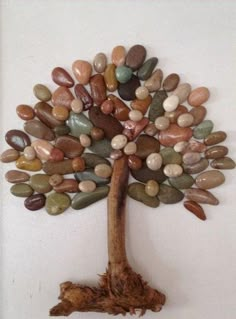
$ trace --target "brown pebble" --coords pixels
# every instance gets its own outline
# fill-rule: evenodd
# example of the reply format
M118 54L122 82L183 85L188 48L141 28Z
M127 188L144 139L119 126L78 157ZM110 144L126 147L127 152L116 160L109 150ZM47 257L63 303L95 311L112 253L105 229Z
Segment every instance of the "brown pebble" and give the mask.
M166 92L170 92L174 90L175 90L179 83L180 79L179 75L175 73L171 73L173 74L169 74L165 79L163 83L163 88Z
M126 56L126 65L129 67L134 71L140 68L142 65L145 59L146 55L146 50L144 47L144 46L138 44L133 46L129 49L129 50Z
M5 139L8 145L9 145L13 148L18 151L23 151L26 146L30 146L31 144L31 142L29 137L27 134L20 130L18 130L12 129L14 130L9 130L5 135Z
M228 148L224 146L214 146L210 148L205 151L205 157L208 159L214 159L221 158L227 155L228 153Z
M212 168L219 169L234 169L236 166L235 162L230 158L228 157L224 157L222 158L218 158L212 161L211 164L210 164Z
M151 153L158 153L160 150L160 145L159 141L155 138L154 137L142 134L142 135L139 136L136 141L137 150L135 154L137 156L142 159L144 159L148 157Z
M22 104L17 106L16 111L17 114L21 119L26 121L29 120L33 119L35 115L34 111L32 107L27 105Z
M68 108L67 108L64 106L57 105L59 106L54 106L53 111L52 109L52 113L55 118L60 121L64 121L68 119L69 115L69 113Z
M82 60L76 60L72 65L72 70L76 78L79 82L79 83L84 85L88 84L90 77L92 73L92 67L90 63L86 61Z
M85 87L81 84L76 84L75 88L74 89L76 97L82 101L83 103L84 110L86 110L90 109L93 105L93 100L91 96Z
M36 104L34 108L36 116L40 119L41 123L42 122L50 128L54 128L57 126L63 125L64 123L65 122L58 119L56 119L53 115L53 110L52 106L47 103L43 102L40 102Z
M1 162L5 163L9 163L15 161L19 158L20 154L17 150L13 149L8 149L6 150L2 153L0 158Z
M158 69L154 71L150 78L145 81L144 85L148 90L151 93L157 91L161 88L162 79L163 77L163 73L161 69Z
M138 122L137 122L130 120L129 120L124 123L124 128L123 134L126 135L124 132L129 132L130 134L131 139L135 139L145 128L149 123L149 119L144 117L143 119Z
M74 98L74 97L71 92L67 87L61 87L63 86L59 87L53 92L52 97L52 103L54 106L59 105L67 107L69 110L71 107L71 103Z
M24 126L24 130L29 134L35 137L40 139L44 139L50 141L54 140L55 137L53 131L48 127L40 121L34 119L26 122L25 122Z
M81 172L85 170L85 162L84 158L80 157L75 157L74 159L73 157L72 163L72 167L75 173L76 172Z
M113 64L108 64L105 70L104 74L104 78L106 85L107 90L111 92L113 92L117 89L118 85L118 82L116 78L115 69L116 71L116 66Z
M222 142L227 138L227 134L225 132L221 131L216 131L218 132L214 132L210 134L205 138L204 143L208 146L214 145Z
M78 182L74 179L64 179L61 183L53 187L54 191L58 193L74 193L78 192Z
M116 66L120 66L124 65L125 61L126 53L125 47L120 45L119 45L115 47L114 47L112 51L111 60L112 58L112 63L116 65Z
M63 160L64 159L64 155L63 151L58 148L54 147L51 152L49 157L49 161L54 162L58 162Z
M40 209L44 207L45 206L46 198L44 194L34 194L36 195L32 195L25 199L24 204L24 205L28 210L35 211Z
M102 102L106 100L106 87L103 75L99 74L95 74L97 75L92 76L89 81L91 91L91 95L94 102L97 106L99 106L103 103Z
M175 124L171 124L168 129L161 131L160 130L159 138L159 142L164 146L173 146L177 143L181 141L189 141L192 136L192 130L189 128L181 128L179 127Z
M62 175L58 174L53 174L55 175L51 175L49 179L49 184L53 187L57 186L62 183L64 179Z
M203 203L213 205L218 205L219 203L218 199L211 193L209 191L195 188L185 189L185 196L188 200L192 200L199 203Z
M104 132L101 128L97 127L92 127L91 131L90 132L91 138L96 141L102 140L104 137Z
M76 138L72 136L61 136L57 138L55 142L55 147L59 148L64 154L66 158L74 158L81 155L83 153L84 149L81 144L78 138Z
M60 86L68 87L69 88L73 87L74 83L74 81L73 79L68 72L64 69L60 67L57 67L53 69L51 76L53 81Z
M194 201L185 201L184 203L184 207L189 211L195 215L197 217L202 220L206 220L206 216L203 209L199 204Z
M133 110L137 110L142 112L142 113L144 116L148 109L148 108L152 101L152 97L153 96L149 95L144 99L143 100L137 99L133 100L130 105Z
M204 106L200 106L196 108L195 107L191 109L189 113L193 115L194 118L193 125L197 125L201 123L204 119L206 115L207 111L205 107Z
M101 111L105 114L109 114L112 113L114 108L114 104L112 100L106 100L102 103L101 107Z
M128 120L129 116L128 115L130 110L128 106L120 99L114 95L113 94L109 94L107 99L113 102L113 115L116 119L120 121L124 121Z
M56 162L54 162L48 161L43 164L43 170L46 174L50 175L57 174L63 175L67 174L71 174L75 172L74 171L72 167L72 160L70 159L65 160Z
M134 155L129 155L128 158L128 165L130 169L135 170L139 170L142 166L142 161L138 156Z
M157 129L154 123L149 123L146 127L144 131L144 133L150 136L154 136L156 135L158 130Z
M5 179L10 183L20 183L28 181L30 179L30 175L24 172L16 170L12 170L8 171L5 175Z
M198 187L202 189L209 189L217 187L224 183L225 179L224 175L220 171L214 170L208 170L210 171L203 172L196 177L195 182Z
M208 89L209 88L204 87L200 87L195 89L189 94L188 101L189 105L196 107L200 106L201 105L207 101L209 99L210 93Z

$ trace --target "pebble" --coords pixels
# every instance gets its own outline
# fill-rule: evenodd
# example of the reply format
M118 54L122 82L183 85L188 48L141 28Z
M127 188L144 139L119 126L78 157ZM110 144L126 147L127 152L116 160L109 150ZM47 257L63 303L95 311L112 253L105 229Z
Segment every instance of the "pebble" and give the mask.
M34 111L32 107L28 105L27 105L22 104L17 106L16 111L17 114L21 119L26 121L29 120L33 119L35 115Z
M179 116L177 120L177 124L181 127L188 127L192 126L194 119L193 115L189 113L184 113Z
M114 160L116 160L122 157L123 156L123 152L120 150L113 150L110 154L110 158Z
M170 112L165 112L164 115L166 117L170 120L170 123L177 123L177 120L180 115L188 113L188 109L184 106L182 105L178 105L176 109L174 111Z
M218 132L214 132L210 134L206 137L204 141L205 145L209 146L217 144L223 142L227 138L227 134L225 132L221 131L216 131Z
M51 153L53 149L53 145L48 142L49 141L41 140L34 140L31 145L34 149L36 153L38 158L42 160L48 160L50 157Z
M160 150L160 146L159 142L156 138L143 134L137 138L136 143L137 150L135 154L136 155L140 158L143 159L147 158L150 154L154 153L158 153Z
M192 108L189 113L193 115L194 118L193 125L197 125L201 123L204 119L206 115L207 111L205 107L203 106L199 106L196 108Z
M78 114L82 112L83 110L83 103L81 99L79 98L72 100L71 104L71 108L73 112Z
M169 146L173 146L177 143L181 141L189 141L192 136L192 130L189 128L182 128L178 126L175 124L171 124L168 129L160 131L159 137L159 141L161 145L169 147Z
M108 64L105 70L104 74L104 78L106 85L107 90L111 92L113 92L117 89L118 85L118 82L116 76L116 66L113 64Z
M91 139L88 135L84 134L81 134L79 140L80 138L80 144L83 145L81 146L85 148L90 146L91 144Z
M143 116L142 112L137 110L131 110L129 113L129 118L131 121L138 122L141 120L142 120Z
M69 135L70 133L70 128L66 125L59 125L61 126L57 126L53 129L53 133L54 132L56 137L64 135Z
M114 108L114 102L111 100L106 100L102 103L101 107L101 111L105 114L108 115L106 114L111 114L113 112Z
M131 79L128 82L124 83L120 83L120 85L118 87L118 93L120 97L124 100L129 101L134 100L136 97L135 92L138 87L140 87L140 82L137 76L136 75L132 75Z
M52 190L52 186L49 184L49 180L50 176L45 174L35 174L30 177L30 184L33 189L38 193L47 193L51 191Z
M39 99L41 101L45 101L43 102L50 101L52 96L50 90L44 85L40 84L36 84L33 88L33 90L35 97Z
M81 84L76 84L75 89L74 87L75 94L77 98L77 99L81 100L83 104L83 108L85 111L89 109L93 106L93 100L91 96L85 87ZM77 113L76 111L75 113Z
M36 115L39 119L42 122L47 126L50 128L53 128L57 126L64 125L64 121L59 120L54 117L53 112L53 108L48 103L42 102L40 102L36 104L34 108Z
M95 174L99 177L105 178L109 178L111 176L112 172L112 167L110 165L106 164L97 164L94 168L94 170Z
M81 181L78 186L80 191L85 193L89 193L94 191L96 188L96 183L95 185L94 181L90 180L83 180L85 181Z
M152 101L152 96L149 94L146 98L142 100L138 99L133 100L130 105L133 110L137 110L142 112L142 113L144 116L147 111Z
M46 199L45 195L41 194L34 194L36 195L32 195L25 199L24 204L25 208L29 209L27 210L35 211L40 209L44 207L45 205Z
M207 159L203 158L200 161L194 164L190 165L183 164L183 168L185 173L192 174L197 174L205 170L209 165L209 163Z
M105 138L97 141L93 141L92 145L89 148L90 151L96 154L105 158L109 158L112 151L111 142L107 139Z
M25 146L24 153L23 151L24 156L27 160L31 160L35 159L36 155L36 153L33 147L31 146L27 146L26 148Z
M1 154L0 159L2 163L9 163L15 161L20 157L20 153L14 149L8 149L6 150Z
M178 85L176 89L174 90L172 94L175 95L179 97L179 102L180 104L186 101L188 97L191 92L191 85L188 83L185 83Z
M206 145L198 141L194 140L190 140L187 144L184 150L182 151L185 152L196 152L201 153L205 152L207 148Z
M165 174L164 175L163 170L161 167L160 169L155 171L148 168L146 164L143 164L143 165L140 169L136 170L132 169L131 172L132 176L137 180L143 183L147 183L149 179L150 180L154 180L158 182L160 184L164 182L167 178ZM132 154L131 156L133 156Z
M228 157L221 157L223 158L218 158L213 160L210 165L211 165L212 168L219 169L234 169L236 166L235 162L232 159Z
M141 45L137 44L133 46L132 46L127 53L125 62L128 67L129 67L134 71L140 68L142 65L145 59L146 55L146 49Z
M51 152L49 157L49 161L55 162L62 161L64 158L64 153L59 149L55 147L54 146Z
M224 175L220 171L214 170L210 170L200 174L196 177L195 182L197 186L198 187L202 189L209 189L220 186L220 185L224 183L225 179Z
M123 134L129 137L130 137L131 140L135 139L145 128L149 123L149 121L147 118L143 118L143 119L137 122L130 120L126 121L124 124L125 129L123 130ZM127 135L124 133L128 133Z
M124 65L126 56L126 51L124 46L119 45L115 47L114 47L112 51L111 57L112 61L112 63L116 65L117 67L120 66Z
M208 159L216 159L221 158L227 155L228 153L228 148L224 146L214 146L210 148L205 151L205 157Z
M58 174L54 174L50 176L48 181L51 186L53 187L57 186L63 182L64 178L62 175Z
M70 75L66 70L60 67L55 67L57 68L54 68L51 74L52 79L57 85L66 87L70 88L74 86L74 81L72 77Z
M129 197L130 197L135 200L140 202L147 206L154 208L158 207L160 203L157 197L148 195L145 190L145 185L137 182L136 182L129 184L127 193Z
M218 205L219 203L218 199L211 193L209 191L195 188L190 188L185 190L185 197L189 200L196 201L194 202L212 205Z
M203 209L199 204L194 201L185 201L184 203L184 207L189 211L195 215L197 217L202 220L206 220L206 216Z
M167 76L163 82L163 88L166 92L170 92L176 89L179 83L180 79L179 75L175 73L172 73Z
M115 75L118 82L121 83L125 84L126 83L131 79L133 73L131 68L130 68L126 66L122 65L123 66L118 66L115 71Z
M71 201L70 197L66 194L62 193L56 193L56 192L49 195L46 200L46 205L45 205L47 213L50 215L58 215L62 213L68 208L70 207Z
M124 148L127 143L127 137L125 135L119 134L115 136L114 136L111 141L111 145L113 149L118 150Z
M169 127L170 123L170 122L169 118L168 118L164 116L159 116L161 117L157 117L155 121L155 125L158 130L165 130Z
M136 170L140 170L142 166L142 161L138 156L131 154L133 155L129 155L128 158L128 165L130 169L135 171Z
M179 166L182 162L182 155L178 153L171 147L166 147L162 149L161 149L160 153L162 157L163 165L172 164L179 164Z
M79 139L72 136L68 136L68 135L66 136L61 136L56 139L55 143L55 147L59 149L64 153L65 157L70 158L74 158L81 155L83 153L84 149L84 148L81 144L81 143Z
M15 162L17 168L19 169L31 171L40 171L42 167L42 165L41 161L37 158L36 158L33 160L28 160L22 155L17 159L16 164Z
M147 88L145 86L141 86L137 88L135 92L136 98L140 100L144 100L149 96L149 92Z
M146 163L149 169L156 171L161 168L162 162L162 158L160 154L158 153L151 153L146 159Z
M137 150L137 146L135 142L128 142L124 148L124 153L127 155L131 155L135 154Z
M123 129L123 127L121 123L115 118L111 115L107 115L103 114L100 108L101 107L94 107L89 110L89 118L95 127L99 127L100 128L104 131L105 137L111 140L113 137L117 135L122 133Z
M9 145L14 149L17 151L22 151L24 150L26 146L30 146L31 142L29 137L27 134L20 130L18 130L12 129L14 130L9 130L5 135L5 139L8 145Z
M60 121L64 121L68 119L69 115L69 113L68 109L64 106L63 106L57 105L59 106L54 106L54 108L52 110L52 114L56 119Z
M130 110L128 106L120 99L114 95L113 94L109 94L107 99L113 102L113 115L116 119L120 121L124 121L128 120L129 116L128 115Z
M74 179L64 179L61 183L53 187L54 191L58 193L77 193L78 191L78 182Z
M149 79L152 74L152 73L158 62L158 59L156 57L152 57L145 61L145 62L139 69L137 73L139 79L144 81L148 79Z
M5 175L5 179L10 183L15 183L13 184L22 183L28 181L30 177L30 175L24 172L16 170L9 170Z
M55 136L53 131L48 127L40 121L34 119L24 123L24 130L29 134L37 138L46 140L50 141L54 140Z
M101 128L95 127L94 126L91 130L90 135L92 139L93 140L98 141L103 139L104 137L104 132Z
M193 132L193 136L197 139L203 139L205 138L212 132L214 124L213 123L211 120L205 120L202 122L194 128Z
M107 64L107 58L105 54L101 52L99 52L95 57L93 61L93 66L96 72L99 73L103 73L105 71Z
M29 185L25 183L14 184L10 189L10 191L14 196L21 197L28 197L32 195L34 191L33 190L30 185Z
M97 106L99 106L103 103L102 102L106 100L106 86L103 75L101 74L96 74L92 76L89 81L91 93L91 96L94 102Z
M192 165L197 163L199 162L201 158L201 154L197 152L187 152L183 155L182 159L184 164L188 165Z
M93 125L91 122L83 113L79 114L75 113L71 111L70 114L69 118L66 123L67 123L67 125L70 129L70 135L79 138L81 134L87 134L89 135L93 126Z
M163 105L164 110L168 112L172 112L172 111L176 110L177 107L179 103L179 97L175 95L172 95L168 97L164 100Z
M168 164L164 167L163 171L166 176L171 178L173 177L177 177L181 175L182 175L183 171L183 169L180 165L176 164Z
M174 204L180 202L184 198L184 194L179 190L173 187L163 184L162 185L161 183L159 192L158 195L159 201L165 204Z
M88 84L90 77L92 73L92 67L90 63L86 61L82 60L76 60L72 65L72 70L74 74L74 75L79 82L80 84L84 85Z
M189 105L196 107L200 106L201 105L207 101L209 99L210 93L208 89L209 88L203 87L199 87L195 89L189 94L188 101Z
M159 188L160 188L158 183L154 180L150 180L146 183L145 188L145 190L146 194L152 197L154 197L158 194L159 190Z
M151 136L155 136L157 133L157 129L154 123L149 123L146 127L144 131L145 134Z
M169 184L174 187L178 189L187 189L191 187L194 183L195 182L194 178L191 175L184 173L183 174L177 177L172 177L168 179Z
M108 194L110 189L109 186L99 186L101 187L97 187L93 192L87 193L82 192L75 195L72 200L71 207L76 210L82 209L106 197L107 197Z
M161 87L161 85L163 77L163 73L161 69L156 69L150 77L145 81L144 85L148 90L151 94L152 93L159 90Z
M74 171L72 165L72 160L70 159L66 159L66 160L55 162L48 161L43 164L43 170L46 174L51 175L58 174L62 175L74 173Z
M148 116L150 121L154 122L157 117L164 115L165 111L163 107L163 103L164 101L167 97L167 95L165 91L160 91L156 92L152 99L152 101L149 108L149 114Z
M71 107L71 103L74 98L74 97L70 90L66 87L60 86L62 87L59 87L53 92L52 97L52 103L54 106L59 105L67 107L69 110Z
M85 162L84 158L78 156L78 157L73 158L72 163L72 167L75 173L76 172L80 172L85 170Z
M183 141L181 141L177 143L174 145L174 148L175 152L180 153L182 153L186 148L189 142Z

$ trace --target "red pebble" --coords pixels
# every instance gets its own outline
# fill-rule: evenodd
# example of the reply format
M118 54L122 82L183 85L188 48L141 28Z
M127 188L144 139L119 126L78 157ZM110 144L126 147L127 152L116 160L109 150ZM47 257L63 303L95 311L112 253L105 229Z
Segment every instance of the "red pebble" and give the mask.
M64 153L59 149L55 147L54 147L52 151L51 152L49 159L49 161L51 161L55 162L62 161L64 158Z

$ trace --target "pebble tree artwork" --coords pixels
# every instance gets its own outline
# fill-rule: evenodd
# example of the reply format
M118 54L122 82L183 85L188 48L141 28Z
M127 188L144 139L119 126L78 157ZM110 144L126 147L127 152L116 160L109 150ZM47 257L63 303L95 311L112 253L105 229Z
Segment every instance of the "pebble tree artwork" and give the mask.
M108 313L113 315L139 312L143 316L147 309L156 312L160 311L165 302L165 296L157 290L149 286L131 267L127 258L125 244L125 207L126 195L157 211L160 204L174 204L184 200L183 206L201 220L207 219L201 204L219 205L219 201L209 190L222 184L225 178L221 170L235 168L235 163L228 155L228 148L220 144L226 140L226 132L213 130L213 122L205 118L208 109L204 106L211 94L205 86L192 89L190 83L181 83L178 74L172 73L163 79L163 71L156 67L158 60L155 56L146 60L146 49L141 45L134 45L127 51L122 45L113 48L109 64L105 53L98 53L93 60L93 65L83 60L78 60L73 63L72 70L77 83L65 69L57 66L51 73L52 80L59 86L52 94L47 87L41 84L34 85L34 96L39 100L33 107L22 104L16 107L17 114L24 122L24 130L12 129L5 134L6 141L11 148L4 151L1 156L1 162L6 163L15 162L16 169L8 171L5 176L7 181L13 184L10 190L14 196L25 197L24 205L27 210L35 211L45 209L49 215L59 215L68 210L80 210L102 199L107 197L108 238L108 254L109 260L105 274L101 275L97 286L91 287L67 281L60 285L60 303L50 310L50 316L67 316L76 311L83 312L91 311ZM128 183L130 173L137 182Z

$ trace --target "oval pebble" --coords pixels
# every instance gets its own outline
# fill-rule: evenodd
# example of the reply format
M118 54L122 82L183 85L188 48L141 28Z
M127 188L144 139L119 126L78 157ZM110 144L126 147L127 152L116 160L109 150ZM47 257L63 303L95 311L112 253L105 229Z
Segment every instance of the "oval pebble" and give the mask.
M97 187L93 192L88 193L84 193L82 192L75 195L72 200L71 207L76 210L78 210L86 207L106 197L107 197L108 194L110 189L109 186L99 186L101 187Z
M40 121L33 119L34 120L26 121L24 124L24 130L29 134L35 137L40 139L44 139L50 141L54 140L55 136L53 131L48 127Z
M18 183L20 184L15 184L10 188L10 192L15 196L20 197L28 197L32 195L34 191L33 190L30 185L29 185L25 183Z
M46 210L49 215L58 215L62 213L68 208L70 207L71 200L69 196L67 194L61 193L56 193L56 192L49 195L46 200Z
M169 164L179 164L179 166L182 162L182 155L178 153L171 147L166 147L162 149L161 149L160 153L162 157L163 163L164 165Z
M188 165L192 165L199 162L201 158L201 157L200 153L196 152L187 152L183 155L182 159L184 164Z
M174 187L178 189L187 189L191 187L194 183L195 181L193 177L192 176L185 173L184 173L180 176L176 177L172 177L168 179L169 184Z
M125 62L128 67L129 67L134 71L140 68L142 65L145 59L146 55L146 49L141 45L137 44L133 46L132 46L127 53Z
M154 180L150 180L146 183L145 188L145 190L146 194L152 197L154 197L158 194L159 190L159 184Z
M72 100L71 104L71 108L73 112L78 114L82 112L83 110L83 103L81 99L77 98L77 99Z
M177 143L174 145L174 148L175 152L182 153L184 151L188 144L189 143L185 141L181 141Z
M43 164L43 170L46 174L50 175L59 174L61 175L70 174L74 172L72 165L72 161L71 159L67 159L67 160L60 161L58 162L54 162L48 161Z
M168 75L163 82L163 88L166 92L170 92L174 90L175 90L179 83L180 79L179 75L175 73L172 73Z
M224 146L213 146L211 147L205 151L205 157L208 159L214 159L221 158L227 155L228 153L228 148Z
M146 159L146 163L148 168L154 171L156 171L161 168L162 162L162 158L160 154L158 153L151 153Z
M168 128L168 129L160 131L159 137L159 141L161 145L169 147L169 146L173 146L177 143L181 141L189 141L192 136L192 132L191 128L181 128L175 124L171 124Z
M28 105L27 105L22 104L17 106L16 111L17 114L21 119L26 121L29 120L33 119L35 115L34 111L32 107Z
M47 193L51 191L52 190L52 186L49 184L49 180L50 176L45 174L35 174L30 177L30 184L31 186L34 190L35 191L39 193Z
M84 134L81 134L79 139L80 141L81 146L85 148L90 146L91 144L91 139L88 135Z
M160 149L160 145L157 139L153 137L143 134L139 136L136 141L137 150L135 154L136 155L140 158L143 159L147 158L151 153L158 153Z
M41 101L44 101L45 102L50 100L52 96L50 90L44 85L40 84L36 84L33 89L34 94L36 98L37 98Z
M227 134L225 132L221 131L216 131L218 132L213 132L206 137L204 141L204 143L208 146L214 145L222 142L227 138Z
M168 97L164 100L163 105L163 107L165 111L170 112L174 111L177 107L179 103L179 97L176 95L172 95Z
M124 66L118 66L115 71L116 78L119 83L123 83L124 84L128 82L131 78L133 73L132 74L132 69L128 67L123 65Z
M191 109L189 113L193 115L194 120L193 121L193 125L197 125L201 123L204 119L206 115L207 111L205 107L204 106L200 106L196 108L195 107Z
M34 158L36 159L30 161L28 160L22 155L17 159L16 164L15 162L17 168L19 169L31 171L40 171L42 167L42 163L38 158Z
M128 165L131 170L140 170L142 166L142 161L138 156L134 155L129 155L128 158Z
M70 158L74 158L81 155L83 153L84 149L84 148L81 144L80 140L72 136L68 136L61 136L56 139L55 143L55 147L59 149L64 153L65 157Z
M81 181L78 186L80 191L83 192L88 193L93 192L96 188L96 183L95 185L94 181L88 180L83 180L85 181Z
M72 65L72 70L74 74L74 75L79 82L80 84L84 85L88 84L90 77L92 73L92 68L91 64L87 61L81 60L76 60Z
M27 146L26 148L25 146L24 152L24 156L26 159L27 160L31 160L35 159L36 155L35 149L31 146Z
M158 195L159 201L165 204L174 204L180 202L184 198L184 194L179 190L173 187L163 184L162 185L161 183L159 192Z
M15 161L20 157L20 153L17 150L13 149L8 149L6 150L1 154L0 159L2 163L9 163Z
M177 124L181 127L188 127L192 126L194 119L193 115L189 113L184 113L179 116L177 120Z
M135 169L131 169L131 175L137 180L143 183L147 183L149 179L150 180L154 180L158 182L160 184L164 182L167 178L165 174L164 176L163 169L161 168L158 170L154 171L148 168L146 164L143 164L141 168L134 170ZM133 156L132 154L131 156Z
M110 177L112 173L112 169L110 165L104 164L97 164L94 169L95 174L99 177L105 178L109 178Z
M209 88L203 87L199 87L195 89L189 94L188 101L189 105L196 107L197 107L204 103L209 99L210 93L208 89Z
M78 191L78 182L74 179L65 179L59 184L54 186L53 188L55 192L60 193L77 193Z
M161 69L156 69L150 77L145 81L144 85L148 90L151 93L157 91L161 88L161 85L163 77L163 73Z
M170 121L167 117L163 116L159 116L161 117L157 117L155 121L155 125L158 130L166 130L169 126L170 125Z
M184 207L189 211L195 215L197 217L202 220L206 220L206 216L203 209L199 204L194 201L185 201L184 203Z
M184 150L183 149L183 153L188 152L196 152L201 153L205 152L207 148L206 145L198 141L194 140L190 140L187 144Z
M45 195L41 194L34 194L36 195L32 195L25 199L24 204L24 205L28 210L35 211L40 209L44 207L45 205L46 199Z
M73 101L74 97L70 90L67 87L61 86L54 91L52 95L52 99L51 101L54 106L59 105L67 107L69 109L71 109L71 102Z
M124 65L125 61L126 53L125 47L120 45L119 45L115 47L114 47L112 51L111 57L112 61L112 63L116 65L117 67L120 66Z
M14 130L9 130L5 135L5 139L8 145L9 145L13 148L18 151L24 151L25 147L31 145L31 142L29 137L27 134L20 130L18 130L12 129Z
M185 197L189 200L195 201L195 202L199 203L203 203L211 205L218 205L219 203L218 199L211 193L209 191L195 188L190 188L185 190Z
M145 61L145 62L139 69L137 73L139 79L144 81L148 79L151 75L158 62L158 59L156 57L152 57Z
M34 149L36 153L38 158L41 160L48 160L50 157L51 153L53 149L53 145L51 144L47 141L42 139L38 139L38 140L33 141L31 145Z
M81 84L76 84L74 89L77 99L81 100L83 104L83 109L86 110L90 109L93 105L93 100L87 89ZM72 100L71 104L73 102ZM77 113L79 112L74 112Z
M236 166L235 162L232 159L228 157L221 157L223 158L218 158L213 160L210 165L211 165L212 168L219 169L234 169Z
M60 67L55 67L57 68L54 68L51 74L52 80L57 84L60 86L64 86L69 88L73 87L74 83L74 81L73 79L68 72L64 69Z
M15 183L13 184L22 183L28 181L30 179L30 175L24 172L16 170L9 170L5 175L5 179L10 183Z
M107 63L107 59L106 55L102 52L98 52L100 53L97 53L93 61L93 66L96 72L99 73L103 73L105 70Z
M113 149L118 150L124 148L127 143L127 137L125 135L119 134L115 136L114 136L111 141L111 145Z
M148 89L144 86L141 86L137 88L135 92L136 98L140 100L143 100L147 98L149 94L149 93Z
M101 111L105 114L109 114L113 112L114 108L114 104L112 100L106 100L102 103L101 107Z
M112 151L111 142L107 139L100 139L102 140L95 141L94 140L92 144L89 148L90 151L96 154L105 158L109 158Z
M57 126L64 125L64 121L55 118L53 114L53 110L52 106L45 102L38 102L35 106L34 108L36 115L39 119L42 122L47 126L50 128L53 128ZM59 110L61 108L60 106ZM68 110L67 113L68 115Z
M193 132L193 136L197 139L203 139L205 138L212 132L214 124L213 123L211 120L205 120L202 122L194 128Z
M135 142L128 142L124 148L124 152L126 155L130 155L135 154L137 150L137 146Z
M105 70L104 74L104 78L106 85L107 90L111 92L113 92L117 89L118 85L118 82L116 76L116 66L113 64L108 64Z
M141 202L147 206L154 208L158 207L160 203L157 197L148 195L145 190L145 185L140 183L135 182L130 184L129 184L127 193L129 197L130 197L135 200Z
M205 170L209 165L209 163L207 159L206 158L202 158L199 162L195 163L196 164L188 165L184 164L182 165L185 173L192 174L196 174L201 172Z
M217 187L222 184L224 183L225 179L224 175L220 171L214 170L210 170L200 174L196 177L195 182L197 186L198 187L202 189L209 189Z
M141 111L135 110L131 110L129 113L129 119L135 122L139 122L143 117L143 115Z
M92 139L92 140L97 141L99 141L103 139L104 137L104 132L101 128L95 127L94 126L91 130L90 135Z
M176 164L169 164L165 165L165 166L163 170L164 174L168 177L176 177L180 176L183 172L183 168L180 165Z
M165 91L161 91L161 90L156 92L152 99L152 101L149 108L149 112L148 116L150 121L154 122L157 117L160 116L164 115L165 111L163 107L163 103L164 101L167 97L167 93Z
M102 102L106 100L106 86L103 75L101 74L95 74L90 78L89 82L91 94L91 96L95 104L95 105L99 106L103 103Z
M172 92L172 94L178 96L179 98L179 102L180 104L186 101L191 91L191 85L188 83L183 83L179 85L178 85L176 89Z
M68 119L69 115L69 113L68 108L67 108L64 106L57 105L59 106L54 106L52 110L52 114L55 118L56 119L60 121L64 121Z

